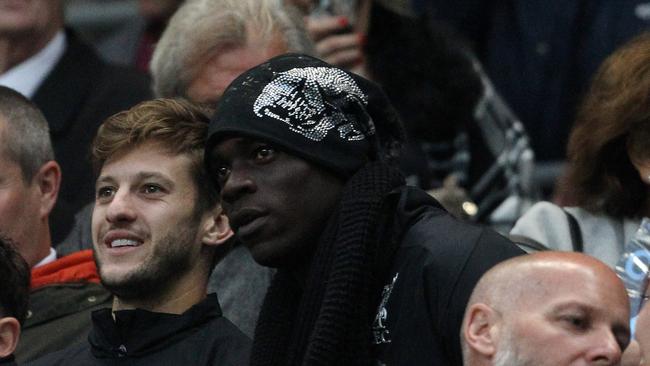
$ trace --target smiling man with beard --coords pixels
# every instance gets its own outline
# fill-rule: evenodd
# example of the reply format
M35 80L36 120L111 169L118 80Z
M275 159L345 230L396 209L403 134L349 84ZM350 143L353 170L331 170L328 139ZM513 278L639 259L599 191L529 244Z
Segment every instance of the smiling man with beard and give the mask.
M560 252L542 252L516 258L501 263L486 273L481 279L474 290L465 316L462 334L462 346L465 366L527 366L620 365L621 354L630 341L629 319L629 303L624 285L607 265L592 257L580 253Z
M101 126L93 146L93 157L98 173L92 227L95 255L102 283L115 295L112 308L93 312L93 328L88 338L88 342L45 357L35 363L47 365L69 364L76 365L124 363L127 359L131 365L243 365L248 362L250 340L222 315L216 294L206 295L208 278L215 263L223 257L231 233L226 217L222 215L217 193L208 182L202 163L208 121L202 110L185 101L160 99L140 104L130 110L113 115Z

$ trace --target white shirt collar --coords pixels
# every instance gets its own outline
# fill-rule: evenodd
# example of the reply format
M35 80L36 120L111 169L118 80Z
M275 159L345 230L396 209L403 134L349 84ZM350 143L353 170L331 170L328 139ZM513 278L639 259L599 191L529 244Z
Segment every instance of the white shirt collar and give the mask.
M33 56L0 75L0 85L6 86L17 91L31 99L40 85L61 58L66 48L66 34L61 29L46 46Z
M57 256L56 250L54 248L50 247L50 251L48 255L36 264L33 268L35 268L51 263L55 261Z

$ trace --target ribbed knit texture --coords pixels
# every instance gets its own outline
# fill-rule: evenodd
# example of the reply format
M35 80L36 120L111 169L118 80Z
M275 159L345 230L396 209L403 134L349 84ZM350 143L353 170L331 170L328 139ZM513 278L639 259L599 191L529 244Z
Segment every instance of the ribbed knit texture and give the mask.
M303 291L287 269L279 269L268 291L257 325L250 365L258 366L277 365L372 365L371 336L371 327L380 297L380 293L399 242L392 224L395 203L388 199L390 192L404 184L401 174L395 169L382 162L372 162L367 164L350 179L343 190L340 204L324 230L314 254L308 278Z

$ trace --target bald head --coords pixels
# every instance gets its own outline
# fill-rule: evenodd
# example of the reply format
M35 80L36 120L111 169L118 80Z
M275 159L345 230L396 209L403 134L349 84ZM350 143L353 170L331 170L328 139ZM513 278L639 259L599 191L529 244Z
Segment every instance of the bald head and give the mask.
M500 263L484 274L472 293L468 306L479 302L484 303L504 311L514 306L518 306L537 301L545 297L560 285L573 285L582 286L586 282L577 280L576 275L593 280L601 286L607 286L621 298L627 299L624 286L613 271L607 265L591 256L573 252L554 252L550 251L536 253L524 256L519 256Z
M594 258L580 253L564 252L541 252L504 261L484 274L474 290L468 305L463 326L463 347L466 365L525 365L527 361L537 365L571 365L577 362L583 362L607 365L618 363L621 352L629 341L629 305L625 288L614 272L606 265Z

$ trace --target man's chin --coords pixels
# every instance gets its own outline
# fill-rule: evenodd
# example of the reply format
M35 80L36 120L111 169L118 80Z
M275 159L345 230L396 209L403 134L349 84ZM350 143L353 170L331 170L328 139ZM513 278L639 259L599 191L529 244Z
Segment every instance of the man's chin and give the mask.
M292 250L272 242L265 242L249 246L244 243L247 247L256 263L266 267L277 268L291 268L297 266L303 266L308 260L308 254L303 250Z
M251 245L244 243L250 252L255 262L263 266L276 268L287 266L287 262L286 257L274 250L273 246L266 243L258 243Z
M159 289L165 285L155 278L149 278L139 273L118 273L104 272L100 271L100 277L102 285L115 296L124 300L140 300L154 297L162 290Z

